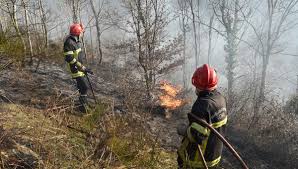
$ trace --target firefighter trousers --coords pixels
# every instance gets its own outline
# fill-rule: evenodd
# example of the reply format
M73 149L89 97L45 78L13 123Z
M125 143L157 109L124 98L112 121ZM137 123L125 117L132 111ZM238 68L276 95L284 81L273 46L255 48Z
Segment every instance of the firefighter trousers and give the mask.
M79 110L84 113L87 111L88 103L87 99L88 85L87 80L85 76L81 77L79 77L75 78L80 95L79 100L80 104L79 106Z

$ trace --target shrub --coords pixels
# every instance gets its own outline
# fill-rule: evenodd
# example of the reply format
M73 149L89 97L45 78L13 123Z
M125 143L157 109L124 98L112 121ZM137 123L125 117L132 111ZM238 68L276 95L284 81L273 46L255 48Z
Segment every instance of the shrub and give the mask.
M0 51L2 54L10 59L13 59L17 61L22 61L24 58L24 51L23 46L20 40L16 37L9 37L6 35L2 34L0 34Z

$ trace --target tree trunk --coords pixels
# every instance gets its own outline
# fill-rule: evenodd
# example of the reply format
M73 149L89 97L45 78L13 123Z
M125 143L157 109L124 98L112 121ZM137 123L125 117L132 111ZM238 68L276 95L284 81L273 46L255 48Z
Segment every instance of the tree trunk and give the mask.
M145 74L144 75L146 87L146 93L148 98L150 98L151 94L151 86L150 88L151 84L150 79L148 73L148 72L145 68L144 70Z
M78 14L77 9L76 0L71 0L72 4L72 8L73 18L73 23L79 23Z
M94 55L94 49L93 40L92 31L92 27L90 27L89 32L90 39L91 53L91 59L93 64L94 58L95 60Z
M261 83L259 89L259 95L257 101L256 99L256 104L255 113L258 114L260 110L260 108L264 102L265 100L265 91L266 75L267 69L272 48L271 43L272 45L272 30L273 12L274 8L272 2L268 0L267 2L268 18L269 24L268 22L267 33L266 50L262 57L262 68L261 79Z
M25 19L26 31L27 36L28 40L29 47L30 51L30 58L29 65L32 65L33 63L33 56L34 56L32 44L31 35L29 25L28 13L27 6L26 7L27 3L26 4L25 0L22 0L22 2L24 10Z
M185 19L184 17L182 23L183 21L183 62L184 60L183 69L183 83L185 90L187 87L187 79L186 66L187 62L186 64L186 34L185 23Z
M43 4L41 0L38 0L39 10L40 15L41 19L42 26L43 32L43 36L44 40L43 49L41 51L44 56L40 56L39 60L38 58L38 63L36 67L35 71L37 71L39 66L42 59L43 58L45 57L46 59L48 56L48 30L46 20L47 22L47 20Z
M39 11L40 13L42 26L44 38L44 46L46 50L48 47L48 33L47 22L46 24L47 20L47 19L43 3L42 4L42 0L37 1L39 2Z
M259 99L257 101L261 104L264 102L265 98L265 86L267 70L268 65L268 61L264 60L263 62L262 69L261 79L260 92Z
M4 34L3 22L2 17L2 13L0 13L0 33L2 37Z
M190 3L190 7L192 16L192 22L194 37L194 41L195 45L194 43L195 47L194 46L195 50L195 61L196 65L195 63L196 68L198 67L199 63L198 49L197 40L197 33L196 29L195 16L193 4L193 0L190 0L189 3Z
M142 50L143 47L141 33L141 25L139 17L137 18L135 18L134 14L132 11L132 16L134 19L135 24L136 28L136 34L138 45L138 61L144 72L144 74L143 76L145 80L146 92L147 97L150 98L150 86L148 78L148 72L145 63L146 62L143 55L144 55L144 52Z
M24 55L26 55L26 50L27 52L25 41L22 34L21 34L18 23L16 14L17 12L17 7L16 2L13 2L13 7L12 5L13 9L12 13L10 13L10 16L12 20L13 24L14 27L17 34L21 41L23 47ZM24 63L25 57L23 57L20 59L22 66L24 66Z
M252 102L254 103L253 106L253 116L248 128L249 129L250 129L255 120L254 120L257 116L257 112L258 106L259 106L257 101L258 99L258 88L259 84L258 86L257 68L257 56L258 52L256 52L260 49L259 48L258 46L256 51L255 52L254 57L254 61L253 78L253 86L252 84L253 95Z
M226 10L230 11L229 7L227 6L227 2L224 0L220 6L221 16L222 23L225 28L226 34L226 40L227 44L225 45L224 49L227 53L227 55L225 58L225 62L227 63L226 70L226 75L228 82L228 91L227 108L229 111L233 111L232 106L233 108L234 100L234 91L233 93L235 79L234 70L236 66L237 61L236 58L237 48L237 44L236 39L238 31L238 22L239 22L238 18L239 6L239 0L236 0L233 5L234 13L227 12Z
M198 63L197 66L199 66L200 62L201 48L201 33L200 35L201 31L201 24L202 23L198 22L198 33L197 35L198 39L197 43L198 47L198 55L197 53L198 57L197 55L198 59L197 58ZM197 0L198 12L197 10L198 15L197 18L198 16L198 21L200 21L200 0Z
M101 33L100 24L99 17L94 5L93 0L90 0L90 3L93 14L95 19L95 23L97 35L98 50L99 52L99 64L101 64L103 56L102 48L101 39Z
M236 52L237 48L235 43L235 39L234 34L233 36L231 32L228 32L227 35L227 51L228 55L226 56L225 60L227 64L226 69L227 73L228 87L228 104L227 106L230 111L233 106L234 98L233 99L234 95L233 91L234 85L234 70L236 62Z
M85 59L85 63L86 65L89 63L88 60L89 62L88 58L89 60L88 56L89 56L87 51L86 44L84 36L81 37L82 41L84 54L85 57L81 59Z
M183 82L183 86L186 90L187 86L187 75L186 68L187 64L186 53L186 39L187 29L186 31L187 22L188 6L187 1L183 0L178 0L179 10L181 14L179 14L180 20L179 18L180 24L180 28L182 31L183 39L182 37L183 52L182 50L183 58L183 62L184 62L182 66L182 71L183 75L182 78Z
M214 17L214 13L213 13L210 19L209 23L208 38L208 63L210 66L211 62L211 56L212 42L212 30Z

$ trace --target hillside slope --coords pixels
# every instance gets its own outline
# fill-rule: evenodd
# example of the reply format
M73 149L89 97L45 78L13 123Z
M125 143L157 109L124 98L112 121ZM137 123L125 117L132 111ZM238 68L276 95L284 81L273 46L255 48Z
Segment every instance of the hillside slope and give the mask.
M46 68L35 72L33 68L27 68L21 71L15 70L10 68L1 72L0 81L2 89L1 94L0 117L0 152L0 164L1 168L14 168L18 166L22 168L129 168L175 168L175 153L167 151L160 146L153 136L148 133L142 124L142 120L137 116L130 113L122 114L118 109L120 102L117 98L119 94L115 90L115 86L107 82L98 83L103 79L91 77L94 86L97 97L100 101L90 113L83 115L75 111L78 94L74 86L74 82L70 79L68 75L59 65L53 64L47 64ZM92 98L88 99L92 102Z
M45 63L36 73L33 68L26 68L21 71L10 68L2 71L0 77L1 92L0 119L0 163L2 168L14 168L19 165L28 168L158 168L176 168L176 151L181 139L176 132L176 126L187 121L186 117L187 109L177 111L171 119L165 119L162 114L149 114L141 109L127 109L128 104L119 86L110 81L109 75L110 71L103 66L99 72L100 77L94 76L90 77L95 90L96 96L100 102L89 114L82 115L75 111L78 94L73 82L59 64ZM245 133L238 133L229 129L230 133L227 137L248 163L250 167L258 169L283 168L281 162L273 162L272 155L258 150L256 146L246 140ZM227 169L240 168L239 164L231 154L225 148L223 158L222 167ZM285 163L284 168L295 168L295 166L288 166ZM94 102L91 97L89 102Z

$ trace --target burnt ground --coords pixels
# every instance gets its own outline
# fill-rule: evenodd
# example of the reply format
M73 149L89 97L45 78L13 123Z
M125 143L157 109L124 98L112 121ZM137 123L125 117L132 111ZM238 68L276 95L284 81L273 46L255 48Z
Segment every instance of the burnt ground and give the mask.
M46 63L36 73L34 67L29 67L23 70L19 71L9 68L0 72L0 79L1 93L0 102L11 102L19 104L30 105L40 109L44 109L48 106L45 103L54 96L60 96L77 98L78 93L75 89L75 83L70 79L68 74L61 68L61 65L50 63ZM278 157L278 153L260 151L255 144L250 141L245 132L235 131L231 126L228 130L227 138L248 164L251 169L296 169L298 167L284 162ZM173 114L172 118L168 119L165 119L163 113L156 113L149 116L147 122L151 132L153 134L158 136L160 143L165 149L175 152L180 143L181 139L176 132L176 128L179 124L187 122L186 115L189 108L185 108L185 110L179 110ZM96 96L100 99L110 99L115 101L115 108L120 107L119 109L121 109L123 101L122 100L123 96L117 91L117 86L110 81L108 76L91 76L90 78L94 86ZM237 164L239 164L227 149L224 149L222 163L222 167L226 169L233 169L242 168ZM104 74L110 70L102 68L101 72L98 72L97 75Z
M41 109L47 108L47 104L55 99L67 98L72 101L76 102L79 95L79 93L76 87L76 82L70 78L70 76L63 67L65 65L58 65L60 64L46 62L41 65L39 70L35 71L35 64L31 67L27 67L21 70L17 70L10 68L5 69L0 72L0 87L1 85L0 94L0 101L33 106L33 107ZM95 75L92 75L88 77L92 83L95 93L96 97L100 99L102 98L115 100L116 104L120 104L118 100L119 100L120 95L117 91L117 87L113 84ZM87 95L89 96L88 100L91 102L94 102L91 92Z

